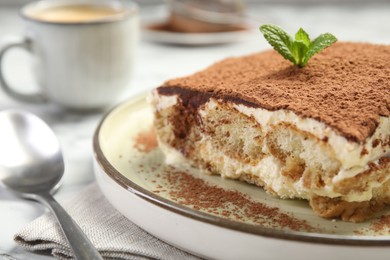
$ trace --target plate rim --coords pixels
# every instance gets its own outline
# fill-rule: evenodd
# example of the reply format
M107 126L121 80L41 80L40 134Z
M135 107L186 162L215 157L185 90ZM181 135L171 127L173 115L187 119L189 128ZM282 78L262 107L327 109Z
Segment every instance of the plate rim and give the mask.
M292 240L296 242L305 242L321 244L348 246L386 247L390 245L390 239L385 239L381 236L339 235L315 233L289 230L277 230L252 224L231 220L199 211L169 200L158 195L140 186L119 172L109 161L104 154L99 142L99 138L102 127L106 120L115 112L125 108L142 100L146 102L146 97L150 90L140 93L125 100L115 106L103 115L96 128L93 135L92 145L94 158L99 166L105 174L123 188L145 201L185 217L188 217L194 220L204 222L222 228L226 228L235 231L243 232L247 234L258 235L263 237L286 240Z
M240 31L225 32L209 33L178 33L166 31L151 30L147 27L153 23L148 24L144 23L142 27L142 34L144 38L152 42L169 44L176 45L201 46L221 44L237 43L246 41L252 38L249 37L254 36L254 29L250 28L246 30Z

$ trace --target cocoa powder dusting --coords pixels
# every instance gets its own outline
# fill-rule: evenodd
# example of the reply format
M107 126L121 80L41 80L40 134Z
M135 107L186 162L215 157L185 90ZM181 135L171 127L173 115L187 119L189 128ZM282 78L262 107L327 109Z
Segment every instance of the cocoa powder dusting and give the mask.
M255 202L246 195L237 191L228 190L215 186L209 184L205 181L194 177L184 172L177 171L172 168L164 176L168 183L170 192L169 193L171 199L183 205L190 206L197 210L201 210L228 218L239 220L246 219L250 219L256 224L278 228L295 230L296 231L312 231L316 230L304 220L297 219L290 215L282 212L277 207L271 207L259 202Z
M152 126L148 131L144 132L141 132L136 136L134 146L138 151L147 153L151 151L156 148L157 148L158 144L157 139L154 128Z
M376 221L371 224L371 228L375 231L377 232L381 232L385 231L390 232L390 215L383 215Z
M308 117L322 122L331 127L350 140L356 142L363 142L367 137L371 136L378 126L380 116L390 117L390 46L359 43L338 42L312 58L306 67L299 68L282 58L277 52L272 50L237 58L229 58L217 63L210 67L191 76L168 81L157 89L160 95L179 95L185 104L186 99L193 96L211 98L238 103L253 107L258 107L273 111L281 109L289 110L303 117ZM201 102L205 102L203 98L198 98Z

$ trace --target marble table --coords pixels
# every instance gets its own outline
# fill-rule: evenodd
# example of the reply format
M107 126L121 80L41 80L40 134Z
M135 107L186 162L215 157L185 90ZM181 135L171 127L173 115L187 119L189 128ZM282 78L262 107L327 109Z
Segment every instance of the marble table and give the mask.
M259 21L259 25L263 23L271 23L279 25L293 34L301 25L312 35L330 31L343 41L363 41L377 43L390 44L390 3L383 2L375 4L371 2L364 4L350 1L344 4L319 4L317 0L315 4L310 5L288 4L258 4L250 7L250 15ZM118 101L129 98L137 93L148 90L157 86L167 79L192 73L225 57L241 55L263 50L269 47L260 33L254 31L255 35L244 42L229 44L198 47L194 46L190 47L158 44L141 39L138 46L134 71L132 80L129 84L128 89ZM60 140L65 158L66 168L62 187L54 196L61 202L76 193L94 180L92 165L92 136L99 121L109 108L95 113L83 114L67 111L52 104L33 105L17 102L8 97L4 92L0 91L0 110L15 107L25 109L34 113L46 121L54 130ZM13 241L13 235L20 229L45 212L45 208L35 202L19 200L0 186L0 260L3 254L10 255L16 259L51 259L51 257L43 256L28 252L17 246ZM6 73L14 84L27 91L31 90L36 87L28 67L28 54L22 51L15 50L7 55L6 66ZM0 4L0 39L7 34L18 34L23 32L23 24L17 13L17 7L5 7ZM157 9L141 6L141 17L149 15Z

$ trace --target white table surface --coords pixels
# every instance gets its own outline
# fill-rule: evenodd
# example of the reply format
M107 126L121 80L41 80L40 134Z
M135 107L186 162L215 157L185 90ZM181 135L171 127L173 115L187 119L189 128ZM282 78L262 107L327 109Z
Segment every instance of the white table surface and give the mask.
M376 43L390 44L390 2L375 4L314 5L309 6L295 5L257 5L250 8L250 14L258 19L263 23L271 23L279 25L292 34L301 26L314 36L324 32L330 32L334 34L342 41L362 41ZM190 74L225 57L241 55L259 51L269 47L259 32L257 37L241 43L203 47L186 47L163 45L140 40L136 57L135 68L128 90L120 100L126 99L139 92L154 88L169 78ZM66 111L52 104L32 105L17 102L9 98L4 92L0 90L0 110L15 107L26 109L36 114L42 118L53 128L61 143L65 159L66 169L62 186L55 196L60 202L65 200L94 180L92 165L92 137L97 124L107 110L92 114L79 114ZM12 256L16 259L51 259L51 257L46 257L25 251L14 243L13 236L20 229L45 212L45 208L37 203L16 198L0 186L0 259L4 253ZM35 85L28 66L28 55L22 51L14 51L8 54L5 67L7 75L13 83L30 91ZM0 1L0 41L3 36L10 34L19 34L23 32L23 25L15 7L2 7ZM141 8L141 13L148 15L148 9Z

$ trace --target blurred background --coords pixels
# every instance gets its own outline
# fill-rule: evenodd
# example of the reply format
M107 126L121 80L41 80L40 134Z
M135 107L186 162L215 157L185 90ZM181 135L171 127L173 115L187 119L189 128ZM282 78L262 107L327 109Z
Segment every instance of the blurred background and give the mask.
M164 81L171 78L190 74L226 57L243 55L271 48L257 29L261 24L268 23L279 25L293 35L302 26L313 38L321 33L329 32L333 34L341 41L359 41L386 44L390 44L390 0L245 0L245 15L251 27L248 31L237 33L199 35L183 34L152 30L146 26L151 20L162 21L168 17L170 10L167 4L169 0L136 0L140 8L141 35L138 47L133 80L128 92L124 98L133 93L158 86ZM6 35L13 34L20 34L23 30L23 23L18 14L18 10L22 5L32 1L26 0L0 0L0 39ZM21 50L14 50L8 54L7 63L14 63L6 66L6 72L13 81L15 85L28 87L32 86L33 82L29 74L29 68L25 64L27 55Z
M372 2L388 2L384 0L246 0L247 3L260 3L258 2L265 3L282 3L293 2L298 3L296 2L305 3L311 2L309 3L318 2L332 2L336 3L345 2L363 2L367 3ZM30 0L2 0L0 1L1 3L12 4L22 4L27 3L32 1ZM148 4L158 4L164 2L164 0L137 0L138 3L147 5Z

